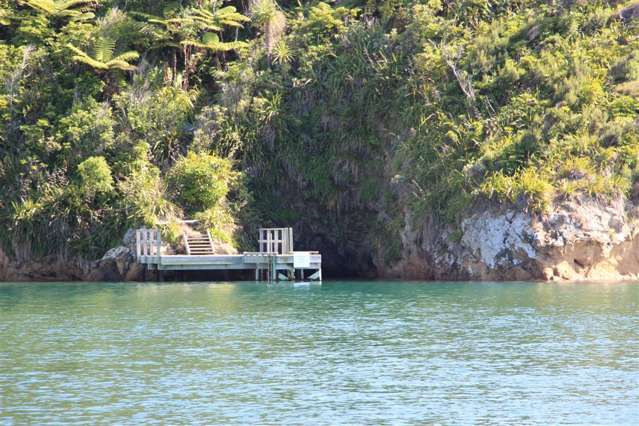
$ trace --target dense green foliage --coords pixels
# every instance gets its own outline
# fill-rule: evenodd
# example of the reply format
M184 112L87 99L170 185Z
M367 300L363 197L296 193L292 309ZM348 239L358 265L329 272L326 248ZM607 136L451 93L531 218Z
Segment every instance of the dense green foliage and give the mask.
M0 0L0 188L0 224L4 246L18 255L71 252L93 257L115 242L129 226L197 216L218 231L249 217L285 226L301 218L337 235L342 227L361 236L370 228L393 235L401 225L398 210L435 214L453 223L473 200L486 199L517 203L542 212L557 198L583 192L598 196L629 195L639 172L639 66L637 22L618 13L631 2L503 0L463 0L304 2L185 0L177 2L141 0L120 1Z

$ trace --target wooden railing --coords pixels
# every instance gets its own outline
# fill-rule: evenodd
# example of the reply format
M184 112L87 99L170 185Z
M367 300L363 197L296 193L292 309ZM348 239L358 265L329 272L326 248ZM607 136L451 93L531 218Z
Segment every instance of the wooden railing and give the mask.
M293 230L290 228L260 228L258 241L259 245L259 251L262 253L271 253L284 254L293 252Z
M156 229L150 229L142 228L137 230L136 231L136 253L139 260L140 257L153 256L160 257L162 244L160 231Z

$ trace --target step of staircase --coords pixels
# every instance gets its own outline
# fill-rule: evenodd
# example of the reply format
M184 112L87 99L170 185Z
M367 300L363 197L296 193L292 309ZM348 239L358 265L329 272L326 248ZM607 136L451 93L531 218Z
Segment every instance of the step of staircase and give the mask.
M184 234L184 239L187 252L188 255L213 255L214 253L213 246L210 235L207 231L207 233L201 233L197 234L189 235Z

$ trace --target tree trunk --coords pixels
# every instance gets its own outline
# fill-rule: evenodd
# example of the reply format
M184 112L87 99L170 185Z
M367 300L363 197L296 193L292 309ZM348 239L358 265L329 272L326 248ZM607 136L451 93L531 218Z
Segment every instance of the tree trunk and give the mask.
M184 60L184 67L182 81L182 86L183 90L188 90L189 86L190 63L191 60L190 55L190 47L188 46L184 46L183 48Z
M173 49L172 54L172 82L174 86L175 86L177 75L177 53L176 49Z

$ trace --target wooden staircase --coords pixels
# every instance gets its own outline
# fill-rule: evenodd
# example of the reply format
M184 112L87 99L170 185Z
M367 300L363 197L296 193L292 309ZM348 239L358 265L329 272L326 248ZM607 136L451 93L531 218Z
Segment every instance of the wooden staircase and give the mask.
M202 233L194 234L190 235L184 234L184 238L187 255L213 255L214 253L213 245L211 239L210 233L207 231L206 233Z

